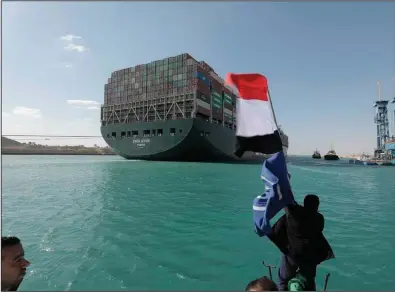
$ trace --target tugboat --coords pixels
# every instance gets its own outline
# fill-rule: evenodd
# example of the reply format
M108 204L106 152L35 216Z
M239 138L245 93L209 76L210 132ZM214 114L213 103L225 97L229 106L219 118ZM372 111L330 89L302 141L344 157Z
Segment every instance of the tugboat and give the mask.
M321 159L321 155L319 151L316 149L313 154L312 157L314 159Z
M324 157L325 160L338 160L340 159L338 155L336 154L335 150L330 150Z

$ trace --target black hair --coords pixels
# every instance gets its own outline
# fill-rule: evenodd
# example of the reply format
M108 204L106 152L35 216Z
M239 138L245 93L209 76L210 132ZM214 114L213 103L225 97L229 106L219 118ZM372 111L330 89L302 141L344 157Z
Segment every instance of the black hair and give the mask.
M265 276L261 277L252 281L246 286L245 291L249 291L253 289L259 290L262 291L278 291L278 289L276 285L272 280Z
M319 198L317 195L311 194L309 194L305 196L304 201L304 207L306 207L306 209L317 211L320 203Z
M2 250L3 248L15 245L22 243L21 242L19 238L14 236L2 236L1 245Z

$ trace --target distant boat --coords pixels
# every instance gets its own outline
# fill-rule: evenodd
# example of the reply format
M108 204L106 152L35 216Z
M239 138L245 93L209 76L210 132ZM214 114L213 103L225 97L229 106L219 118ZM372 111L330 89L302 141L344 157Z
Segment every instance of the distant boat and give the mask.
M350 159L349 162L350 164L365 165L378 165L378 163L376 161L372 160L370 156L365 154L363 154L359 157L354 159Z
M316 149L313 154L312 157L314 159L321 159L321 155L319 151Z
M384 162L378 161L378 163L377 161L378 165L383 166L395 166L395 159L394 162L388 161L382 161Z
M340 159L338 155L336 154L335 150L330 150L324 157L325 160L338 160Z

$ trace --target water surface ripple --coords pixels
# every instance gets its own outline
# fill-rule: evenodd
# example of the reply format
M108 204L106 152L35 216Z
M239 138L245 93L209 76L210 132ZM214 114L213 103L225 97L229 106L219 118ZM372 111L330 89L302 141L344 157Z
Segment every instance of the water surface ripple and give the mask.
M278 265L279 253L268 240L259 238L253 233L251 200L263 190L259 165L241 165L126 161L118 157L2 156L3 196L3 235L14 234L22 238L27 256L32 262L29 272L21 287L22 290L176 290L187 289L216 290L242 290L250 280L268 273L261 264L261 260ZM326 219L325 232L335 251L337 258L320 265L316 283L321 288L326 271L331 273L329 290L391 290L395 285L395 239L393 211L395 207L395 168L350 166L345 162L314 161L304 157L291 157L289 164L294 192L301 203L305 193L316 193L322 198L321 210Z

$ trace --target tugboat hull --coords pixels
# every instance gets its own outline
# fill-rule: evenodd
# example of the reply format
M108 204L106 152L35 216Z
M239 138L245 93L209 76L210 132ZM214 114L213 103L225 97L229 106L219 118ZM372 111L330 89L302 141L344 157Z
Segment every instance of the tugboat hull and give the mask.
M325 155L324 158L325 160L336 161L334 160L339 160L340 158L336 155Z

